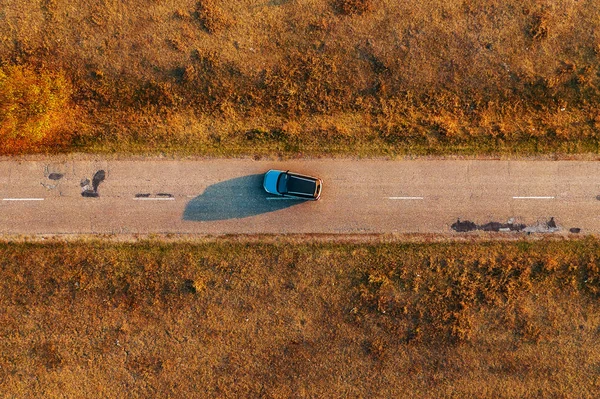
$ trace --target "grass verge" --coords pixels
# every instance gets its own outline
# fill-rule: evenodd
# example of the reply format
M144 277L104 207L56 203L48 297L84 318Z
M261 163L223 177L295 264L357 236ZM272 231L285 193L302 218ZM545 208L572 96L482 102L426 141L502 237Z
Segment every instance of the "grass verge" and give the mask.
M150 397L207 397L479 397L533 398L542 397L594 397L600 386L600 319L597 299L600 292L600 241L592 238L569 241L548 241L421 243L398 242L362 243L273 241L266 243L229 238L203 242L163 242L113 243L98 241L30 243L5 242L0 244L0 305L3 309L0 326L0 388L4 395L22 397Z
M227 0L101 1L57 0L37 2L9 0L0 15L0 71L30 71L0 80L0 154L40 152L119 152L141 154L296 156L348 155L371 156L436 155L495 156L598 153L600 135L600 55L597 33L600 29L600 5L594 1L486 0L434 0L417 4L387 0ZM6 130L12 135L49 138L28 146L3 140ZM4 94L11 86L18 95L7 101ZM17 104L7 113L4 104Z

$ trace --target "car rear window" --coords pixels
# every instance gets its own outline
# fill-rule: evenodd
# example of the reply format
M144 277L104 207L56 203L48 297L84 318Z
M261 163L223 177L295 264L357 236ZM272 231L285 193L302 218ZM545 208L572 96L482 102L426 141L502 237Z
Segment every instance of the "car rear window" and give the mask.
M292 175L288 179L287 191L291 193L297 193L302 194L309 195L313 196L315 192L316 187L316 183L313 179Z

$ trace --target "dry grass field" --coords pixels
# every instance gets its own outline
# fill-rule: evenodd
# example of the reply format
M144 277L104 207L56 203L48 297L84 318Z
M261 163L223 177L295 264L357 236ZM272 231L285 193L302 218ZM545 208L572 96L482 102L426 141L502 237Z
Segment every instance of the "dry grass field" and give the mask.
M598 153L599 102L600 3L589 0L432 0L413 2L381 0L0 0L0 152L5 154L36 151L75 151L247 155L277 154L290 155L353 154L366 155L423 154Z
M93 241L30 243L0 243L0 390L6 398L172 397L177 398L303 398L378 397L447 398L597 398L600 387L600 241L590 238L578 241L535 241L464 243L336 243L313 241L270 240L263 242L228 239L172 243L157 242L121 243Z

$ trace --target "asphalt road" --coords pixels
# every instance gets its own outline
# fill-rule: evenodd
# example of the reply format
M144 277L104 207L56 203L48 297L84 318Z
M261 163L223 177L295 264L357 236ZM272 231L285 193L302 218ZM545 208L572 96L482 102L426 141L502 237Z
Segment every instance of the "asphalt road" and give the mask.
M560 233L579 227L582 233L600 233L600 166L600 162L564 161L465 161L443 160L428 161L340 160L259 161L249 160L211 160L189 161L152 160L110 161L89 160L67 161L49 158L44 161L0 161L0 234L179 233L223 234L240 233L457 233L450 227L459 218L473 222L481 227L489 222L524 224L529 229L544 228L552 216ZM271 168L289 170L321 177L324 181L322 198L315 202L273 198L262 190L262 174ZM96 183L95 195L93 177L98 171L104 171L104 180Z

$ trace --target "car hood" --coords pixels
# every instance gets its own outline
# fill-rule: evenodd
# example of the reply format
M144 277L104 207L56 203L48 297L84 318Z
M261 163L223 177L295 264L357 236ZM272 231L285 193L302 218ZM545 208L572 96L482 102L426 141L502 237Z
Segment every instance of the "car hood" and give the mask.
M266 191L272 194L279 194L277 190L277 182L279 177L281 173L285 173L283 171L275 170L269 170L265 175L263 183L263 186Z

